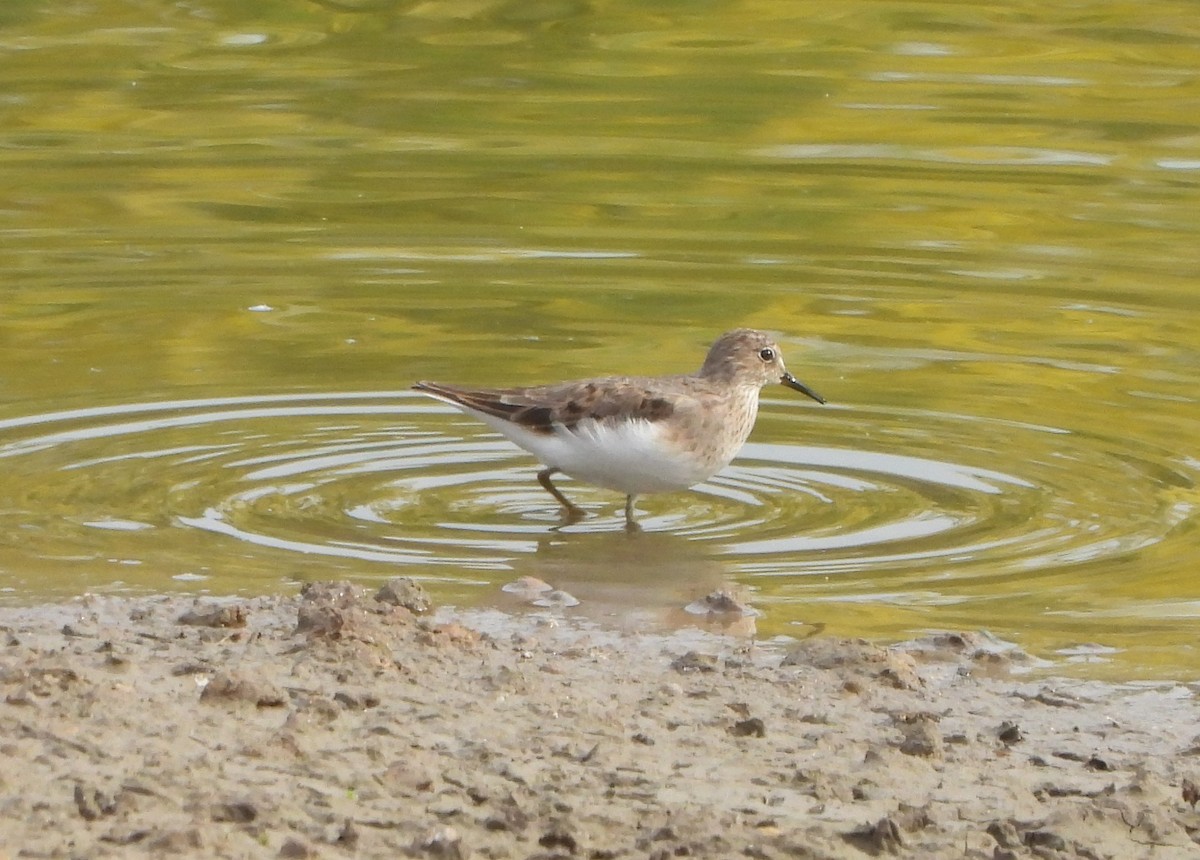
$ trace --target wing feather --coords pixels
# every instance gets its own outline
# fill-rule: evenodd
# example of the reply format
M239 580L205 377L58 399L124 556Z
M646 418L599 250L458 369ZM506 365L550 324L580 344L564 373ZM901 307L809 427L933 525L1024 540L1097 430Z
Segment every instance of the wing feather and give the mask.
M559 426L572 430L583 421L606 423L629 419L656 422L669 418L680 405L661 392L662 380L649 380L631 377L591 380L525 388L491 389L469 389L432 382L418 382L412 387L444 401L501 419L512 421L534 432L550 435Z

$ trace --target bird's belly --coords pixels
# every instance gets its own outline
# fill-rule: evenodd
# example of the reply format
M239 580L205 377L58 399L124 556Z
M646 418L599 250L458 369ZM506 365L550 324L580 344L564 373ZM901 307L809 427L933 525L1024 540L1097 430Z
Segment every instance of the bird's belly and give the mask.
M687 488L708 478L725 464L709 462L682 449L665 433L661 424L645 421L630 421L618 424L582 423L573 430L560 429L552 436L545 436L535 453L542 461L579 480L628 494L676 491Z

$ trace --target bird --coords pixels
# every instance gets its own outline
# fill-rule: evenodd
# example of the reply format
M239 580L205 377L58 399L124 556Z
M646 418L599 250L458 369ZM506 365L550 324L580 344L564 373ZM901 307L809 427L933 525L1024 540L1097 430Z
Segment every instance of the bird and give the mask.
M824 398L787 371L779 346L766 332L740 327L722 334L710 347L701 367L695 373L655 377L613 376L515 388L470 388L428 381L415 382L414 390L446 403L479 420L537 458L544 467L536 475L541 486L559 502L566 523L578 522L587 513L568 499L551 479L558 474L626 494L625 521L629 529L637 529L635 503L638 495L683 490L704 481L725 467L738 454L755 424L761 388L770 383L780 383L824 405Z

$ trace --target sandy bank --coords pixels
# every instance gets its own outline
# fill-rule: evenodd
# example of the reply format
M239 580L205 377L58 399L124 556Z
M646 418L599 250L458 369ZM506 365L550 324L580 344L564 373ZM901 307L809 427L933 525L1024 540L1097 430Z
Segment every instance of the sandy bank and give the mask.
M318 584L296 597L219 601L172 597L132 599L88 598L66 605L0 611L0 857L851 858L890 856L930 858L1180 858L1200 856L1200 815L1194 806L1200 775L1200 710L1192 687L1027 680L1012 674L1013 658L989 649L982 638L954 635L893 649L818 637L785 647L708 634L632 635L518 616L500 620L424 613L419 594L401 585L385 601L348 586Z

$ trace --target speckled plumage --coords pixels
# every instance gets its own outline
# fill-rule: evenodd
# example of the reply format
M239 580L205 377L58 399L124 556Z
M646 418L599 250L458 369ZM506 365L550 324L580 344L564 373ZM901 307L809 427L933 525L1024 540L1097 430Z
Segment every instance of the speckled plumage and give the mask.
M723 334L710 349L700 370L692 374L657 377L609 377L522 388L470 389L430 382L417 382L413 388L452 405L481 420L539 459L547 467L538 474L539 481L563 506L569 520L583 515L549 480L559 472L583 481L627 494L626 520L633 525L633 502L637 494L681 490L705 480L727 465L742 447L755 423L760 389L769 382L780 382L823 403L823 399L787 372L777 345L764 332L741 328Z

